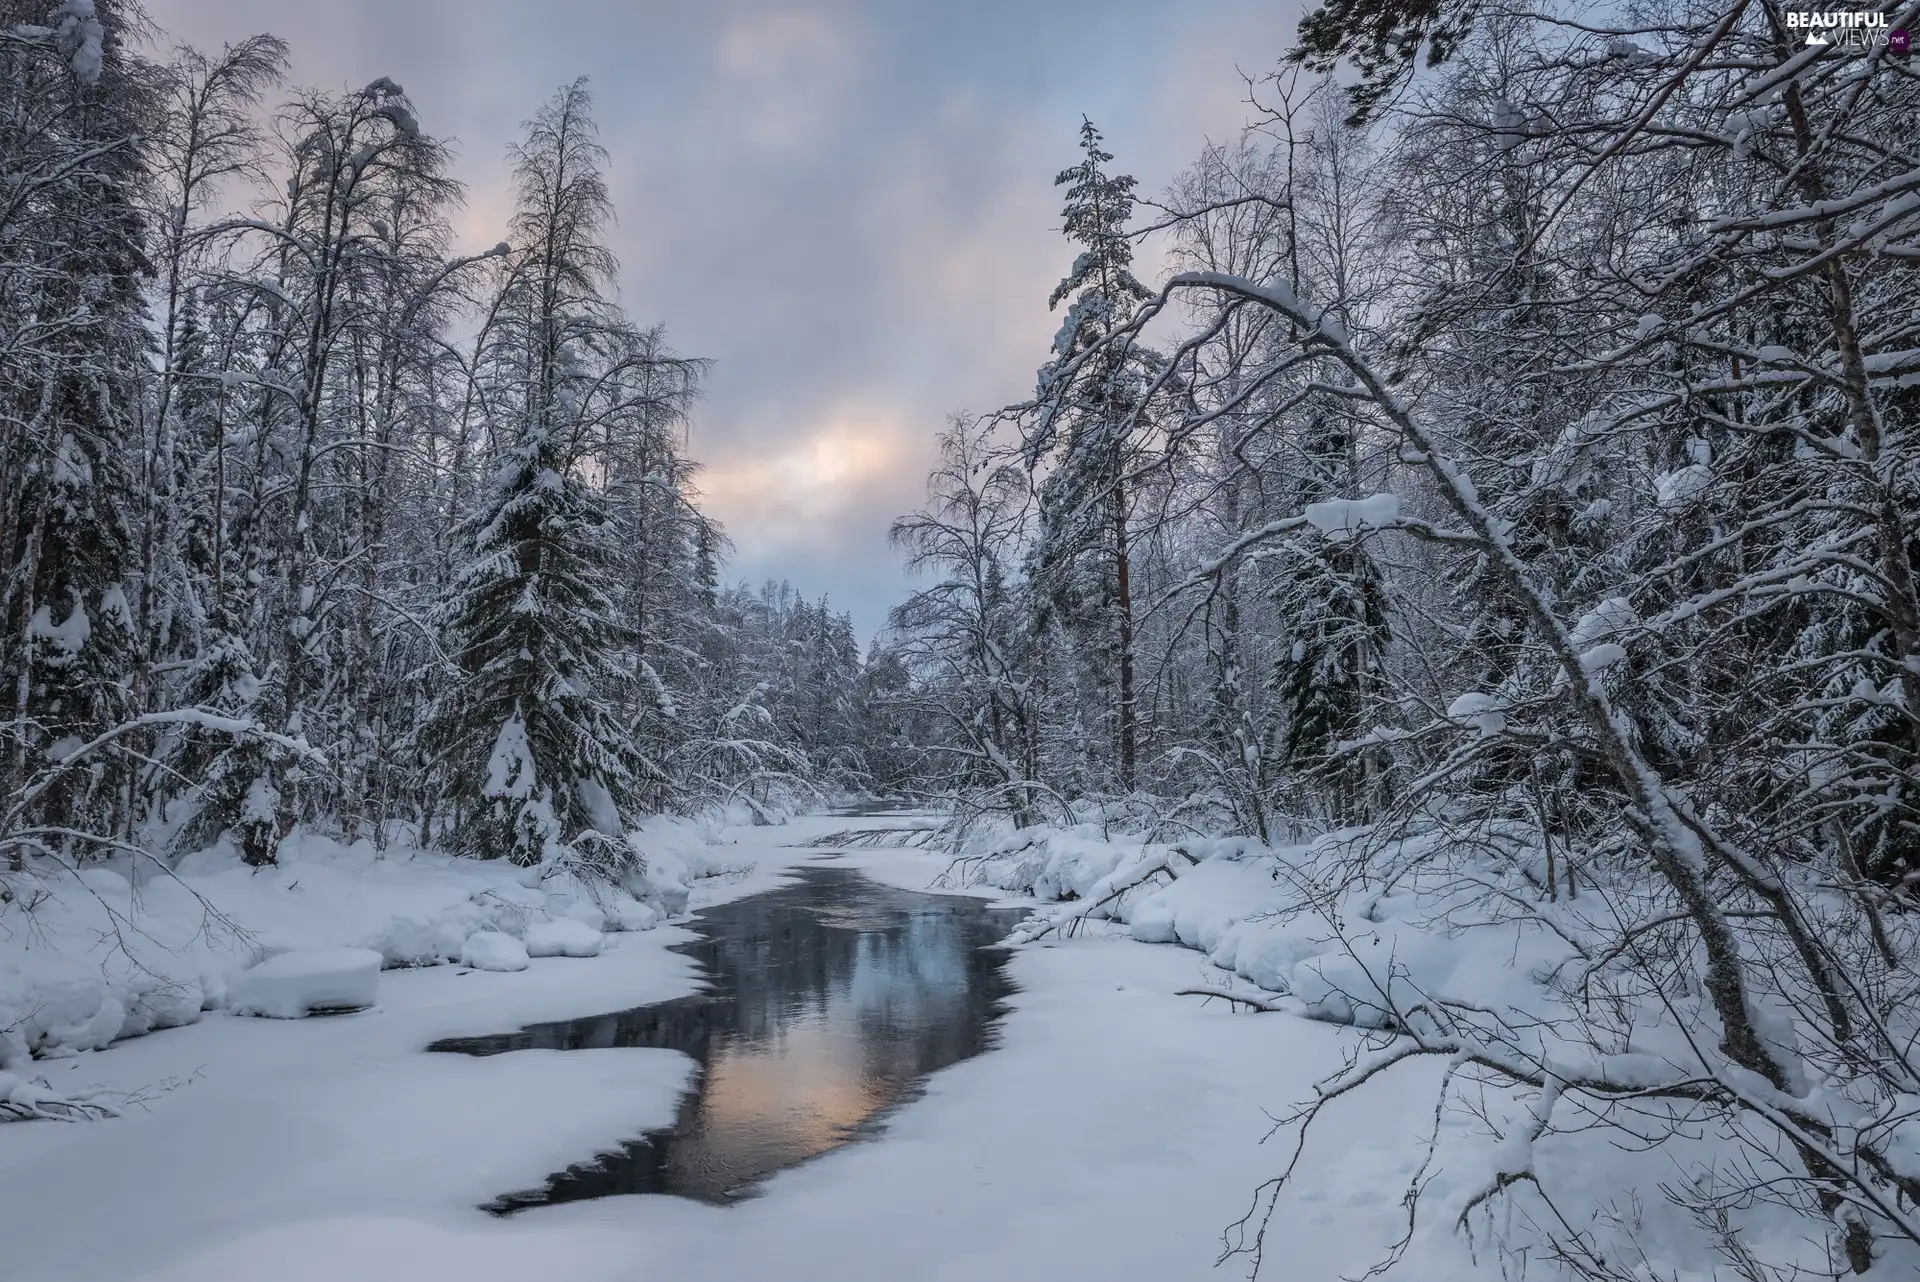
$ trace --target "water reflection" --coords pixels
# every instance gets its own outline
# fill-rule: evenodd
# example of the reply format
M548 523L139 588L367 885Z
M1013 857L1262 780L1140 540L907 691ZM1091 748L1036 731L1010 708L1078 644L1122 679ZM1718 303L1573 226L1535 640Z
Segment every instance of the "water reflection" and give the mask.
M789 886L704 911L693 924L704 938L679 948L706 964L712 987L700 995L585 1019L531 1025L516 1033L439 1041L428 1049L482 1055L534 1048L664 1047L684 1051L701 1064L695 1087L682 1099L675 1123L551 1175L543 1188L506 1194L487 1207L502 1214L530 1206L628 1193L670 1193L722 1204L742 1197L759 1179L868 1133L885 1110L907 1098L927 1073L987 1050L1000 1003L1011 990L1001 951L986 947L1004 937L1022 914L1019 910L986 908L979 900L893 890L844 869L808 868Z

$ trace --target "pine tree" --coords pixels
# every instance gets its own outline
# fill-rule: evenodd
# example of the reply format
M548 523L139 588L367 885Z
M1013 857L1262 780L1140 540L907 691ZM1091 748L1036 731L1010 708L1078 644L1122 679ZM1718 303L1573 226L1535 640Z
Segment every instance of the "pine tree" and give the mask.
M1131 271L1133 249L1126 228L1133 211L1135 179L1106 170L1112 159L1092 122L1083 120L1080 138L1083 160L1056 176L1056 185L1066 187L1063 233L1084 248L1049 298L1050 308L1071 300L1053 344L1054 358L1039 372L1035 419L1024 446L1030 467L1052 462L1040 489L1041 528L1033 575L1047 599L1047 618L1076 636L1092 665L1089 675L1098 692L1115 779L1123 792L1133 790L1138 750L1129 477L1139 462L1147 378L1158 362L1122 332L1136 305L1152 295Z
M436 709L429 737L460 820L455 841L470 853L527 866L573 854L606 873L618 874L629 860L618 842L648 769L628 745L612 697L627 677L617 660L631 640L605 590L610 579L604 501L576 474L553 429L532 427L506 456L489 500L465 531L472 557L458 576L447 620L448 643L463 678Z
M512 418L494 428L511 434L490 494L462 532L471 557L458 575L446 613L446 649L459 668L459 680L438 702L425 738L458 813L455 840L472 853L527 865L570 856L606 877L627 872L635 856L620 838L656 768L635 750L618 711L634 679L626 664L636 639L612 600L617 581L606 497L582 473L583 453L594 442L589 399L606 381L606 360L618 362L625 321L605 296L616 264L597 236L611 213L584 82L574 82L542 109L515 152L519 205L512 228L518 241L498 311L504 318L488 357Z
M1276 598L1291 643L1275 674L1286 704L1285 760L1289 769L1312 784L1336 819L1356 818L1364 807L1366 789L1356 785L1353 763L1331 761L1338 746L1359 736L1374 701L1385 689L1385 659L1390 639L1385 582L1371 555L1356 538L1342 536L1308 543L1288 557ZM1308 424L1304 446L1306 469L1298 487L1302 506L1331 499L1351 483L1351 427L1327 416L1318 416Z

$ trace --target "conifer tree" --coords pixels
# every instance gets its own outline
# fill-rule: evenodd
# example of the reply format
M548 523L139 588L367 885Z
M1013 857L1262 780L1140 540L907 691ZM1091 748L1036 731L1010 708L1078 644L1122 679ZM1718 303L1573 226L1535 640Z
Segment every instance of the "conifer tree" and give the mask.
M616 874L627 860L616 844L647 768L628 747L609 697L628 678L616 662L629 638L605 590L609 579L605 504L577 474L551 428L529 427L505 459L487 503L465 530L472 554L455 585L446 631L462 677L437 710L430 739L439 750L448 793L461 815L455 840L471 853L531 865L572 852Z
M9 37L0 53L0 109L10 121L0 168L8 173L10 225L1 224L0 287L11 320L0 371L0 625L0 668L9 696L9 781L14 788L128 718L140 652L131 609L132 576L137 566L129 459L139 458L140 387L137 376L149 348L141 290L151 269L142 247L144 224L136 199L144 168L137 140L151 106L151 69L126 45L126 18L117 5L68 0L54 7L8 4L0 12ZM122 835L131 818L126 787L133 763L110 751L40 794L36 818L77 840Z
M426 737L457 813L456 842L473 853L526 865L571 857L610 877L629 870L634 856L621 838L654 767L633 748L617 710L634 674L623 664L634 639L611 598L615 580L606 498L582 473L582 454L591 441L588 398L603 381L601 361L617 358L621 319L606 295L615 261L598 237L610 213L587 91L577 80L542 109L514 153L519 204L512 226L516 239L491 361L512 417L495 428L511 434L490 492L462 532L469 553L446 608L444 646L460 673L438 703Z
M1121 333L1137 305L1152 295L1132 272L1133 248L1126 229L1134 206L1135 178L1107 171L1112 158L1093 123L1084 119L1080 134L1081 162L1057 175L1055 184L1066 188L1063 232L1083 249L1049 298L1049 307L1070 304L1053 343L1053 359L1039 371L1035 419L1024 446L1029 466L1052 465L1040 488L1041 529L1034 572L1047 601L1046 616L1081 640L1101 703L1115 780L1124 792L1134 788L1138 748L1129 476L1140 460L1147 379L1155 358Z
M1285 757L1288 767L1323 793L1330 813L1341 820L1355 818L1364 801L1363 790L1355 787L1352 762L1330 762L1340 744L1358 737L1366 721L1370 702L1384 691L1386 650L1390 640L1385 583L1377 565L1353 532L1310 542L1289 557L1275 596L1291 642L1275 672L1286 705ZM1318 415L1307 425L1305 445L1306 469L1299 485L1302 506L1327 501L1350 483L1351 428L1327 415Z

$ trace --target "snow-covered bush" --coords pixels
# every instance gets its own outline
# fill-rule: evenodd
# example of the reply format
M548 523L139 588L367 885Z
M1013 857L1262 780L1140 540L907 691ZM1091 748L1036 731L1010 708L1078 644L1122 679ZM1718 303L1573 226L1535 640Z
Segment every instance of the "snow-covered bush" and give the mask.
M1438 823L1417 834L1351 830L1280 850L1242 839L1156 842L1034 827L983 842L956 861L951 875L1053 900L1016 934L1032 940L1103 921L1141 941L1175 943L1204 953L1222 977L1193 990L1365 1032L1349 1064L1320 1084L1316 1098L1284 1118L1305 1146L1316 1111L1428 1058L1443 1064L1441 1118L1409 1187L1419 1233L1451 1233L1457 1224L1517 1250L1528 1234L1490 1216L1496 1199L1517 1197L1554 1252L1604 1278L1594 1260L1634 1257L1673 1263L1710 1256L1730 1233L1771 1258L1816 1262L1795 1219L1739 1181L1749 1161L1793 1168L1796 1116L1857 1126L1893 1181L1907 1179L1920 1126L1920 1095L1882 1089L1874 1077L1800 1076L1778 1089L1733 1070L1702 1039L1722 1035L1700 986L1662 993L1648 984L1650 966L1702 965L1681 944L1672 912L1627 862L1588 860L1570 894L1546 877L1552 865L1537 829L1514 822L1474 836ZM1794 989L1757 989L1753 1020L1776 1053L1813 1065L1832 1062ZM1916 946L1909 922L1889 922L1889 946L1903 954ZM1917 1029L1908 1011L1887 1011L1888 1030L1908 1037ZM1686 1197L1661 1191L1675 1163L1692 1183ZM1803 883L1804 901L1832 914L1831 893ZM1317 1156L1304 1146L1286 1172L1304 1177ZM1429 1175L1444 1167L1447 1193L1421 1192ZM1617 1216L1623 1199L1641 1208L1630 1221ZM1418 1249L1415 1233L1395 1253ZM1281 1185L1261 1192L1269 1208Z

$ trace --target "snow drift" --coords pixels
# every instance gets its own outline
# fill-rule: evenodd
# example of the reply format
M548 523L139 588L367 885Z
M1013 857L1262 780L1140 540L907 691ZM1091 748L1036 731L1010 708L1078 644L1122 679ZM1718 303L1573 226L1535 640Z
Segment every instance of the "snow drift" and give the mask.
M120 1039L193 1022L211 1008L284 1016L310 1006L370 1004L372 990L292 972L325 950L361 950L354 970L423 966L461 962L474 936L496 932L528 956L585 956L597 951L602 933L645 930L685 911L689 883L717 867L707 831L690 821L656 816L632 834L647 860L646 870L624 887L398 846L384 850L303 833L284 844L278 866L253 869L226 841L182 858L172 870L120 863L70 870L46 865L14 879L25 890L0 906L0 1072L23 1073L30 1060L100 1049Z

